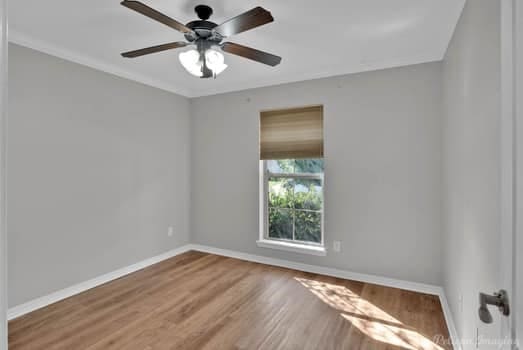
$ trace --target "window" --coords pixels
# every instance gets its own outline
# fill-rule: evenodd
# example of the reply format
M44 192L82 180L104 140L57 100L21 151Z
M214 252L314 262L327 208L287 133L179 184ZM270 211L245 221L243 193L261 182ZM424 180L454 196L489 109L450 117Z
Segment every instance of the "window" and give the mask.
M324 176L323 143L323 106L310 107L266 112L262 112L260 118L260 157L261 165L260 188L261 192L260 211L260 246L281 249L286 247L293 251L302 247L313 254L324 252L323 247L323 198Z
M265 161L266 166L267 210L267 230L265 238L270 239L290 241L313 244L322 244L323 200L323 159L294 159L292 160L273 160Z

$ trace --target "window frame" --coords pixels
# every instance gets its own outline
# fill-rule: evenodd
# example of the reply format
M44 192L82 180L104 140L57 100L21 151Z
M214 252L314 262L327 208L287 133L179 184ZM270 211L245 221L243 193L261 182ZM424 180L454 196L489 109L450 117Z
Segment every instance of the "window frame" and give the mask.
M325 203L325 173L271 173L268 168L268 160L260 160L260 241L278 244L278 243L294 245L298 246L323 249L325 246L324 223ZM269 237L269 178L307 179L320 180L322 187L322 205L320 211L313 211L321 213L321 241L320 243L286 239ZM293 239L295 235L294 228L293 230Z

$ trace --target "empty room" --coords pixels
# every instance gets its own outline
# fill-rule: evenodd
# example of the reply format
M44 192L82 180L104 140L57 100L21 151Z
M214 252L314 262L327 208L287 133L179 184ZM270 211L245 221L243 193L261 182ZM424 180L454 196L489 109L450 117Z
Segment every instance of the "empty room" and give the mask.
M523 234L523 29L523 3L518 0L335 0L331 1L221 0L0 0L0 350L227 349L302 350L306 349L419 350L523 349Z

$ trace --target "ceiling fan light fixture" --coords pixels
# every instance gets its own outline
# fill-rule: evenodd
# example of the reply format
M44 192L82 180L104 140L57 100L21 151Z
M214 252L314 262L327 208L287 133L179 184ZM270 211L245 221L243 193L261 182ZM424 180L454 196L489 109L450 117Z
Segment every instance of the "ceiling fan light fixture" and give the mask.
M179 54L179 58L180 62L185 69L192 75L200 78L204 77L203 68L203 64L200 53L195 49L190 50ZM217 51L212 49L207 49L204 55L206 66L212 72L211 76L215 77L224 71L228 66L224 62L224 55Z

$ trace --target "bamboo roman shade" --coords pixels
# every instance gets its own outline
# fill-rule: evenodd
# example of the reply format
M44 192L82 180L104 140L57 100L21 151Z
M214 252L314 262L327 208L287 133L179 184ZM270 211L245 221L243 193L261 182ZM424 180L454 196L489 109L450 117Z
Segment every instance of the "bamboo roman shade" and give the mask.
M280 110L261 112L260 119L260 160L286 159L313 158L323 158L323 106L308 107Z

